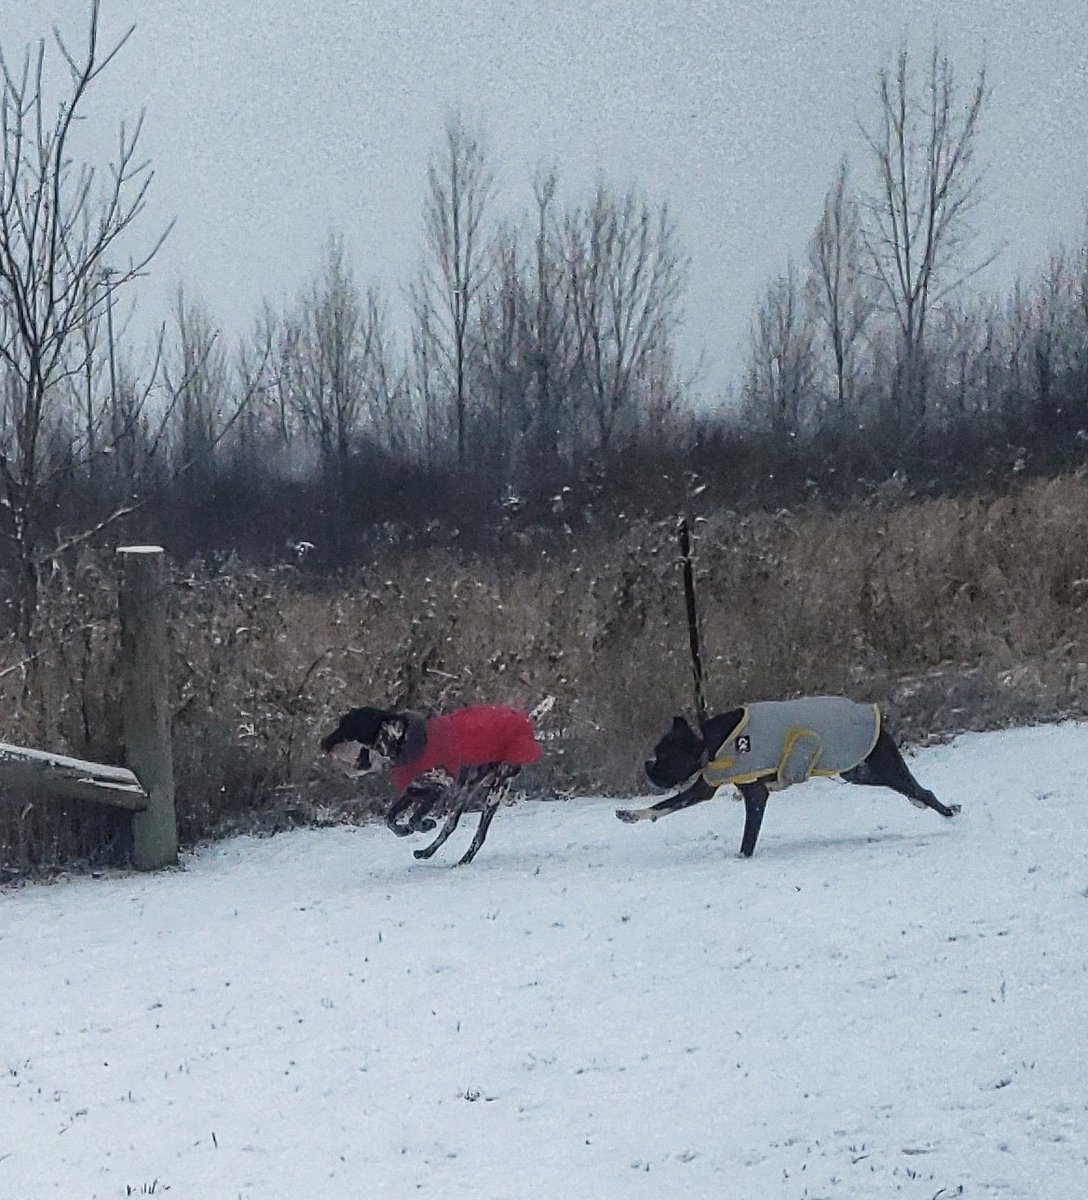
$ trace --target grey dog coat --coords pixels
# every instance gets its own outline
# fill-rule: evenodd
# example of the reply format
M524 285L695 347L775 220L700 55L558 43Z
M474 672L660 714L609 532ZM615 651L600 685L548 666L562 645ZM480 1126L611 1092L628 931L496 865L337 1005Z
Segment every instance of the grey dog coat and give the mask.
M880 733L880 708L833 696L817 696L785 701L757 702L744 707L741 720L723 741L702 772L702 779L712 787L773 780L783 787L817 776L838 775L858 765L872 752Z

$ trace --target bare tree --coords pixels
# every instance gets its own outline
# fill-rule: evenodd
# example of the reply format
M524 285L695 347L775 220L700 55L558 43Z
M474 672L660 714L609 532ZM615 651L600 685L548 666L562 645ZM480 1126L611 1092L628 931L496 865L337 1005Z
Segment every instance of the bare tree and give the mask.
M883 68L878 75L879 125L872 131L862 129L876 168L878 184L867 203L870 220L864 234L870 269L896 322L899 344L895 398L897 421L918 426L926 416L925 336L930 305L992 260L993 255L973 262L967 252L972 233L968 218L978 203L982 173L976 161L978 130L988 94L984 68L980 68L965 102L961 100L951 60L935 45L930 56L926 76L916 90L907 49L900 50L894 70Z
M434 356L443 371L453 407L458 466L463 470L465 463L469 380L474 348L468 333L478 297L486 280L490 261L483 226L486 210L493 193L493 177L488 169L481 137L470 131L458 114L447 119L443 148L433 158L428 170L424 221L428 258L421 280L423 295L418 299L432 310L425 327L435 339Z
M1088 404L1088 210L1086 210L1081 243L1075 257L1074 273L1075 277L1074 290L1079 319L1079 328L1076 340L1077 352L1077 366L1082 397L1082 402Z
M569 394L573 352L572 331L573 294L564 265L562 243L554 208L559 176L552 170L537 174L534 181L535 223L531 261L525 270L527 296L521 312L523 353L531 373L535 462L542 478L550 478L558 462L562 425L574 423L569 412L565 422L562 408Z
M170 418L170 438L174 471L186 465L191 472L205 475L210 468L212 451L221 438L229 401L229 372L226 350L204 304L186 300L183 289L179 287L175 299L174 313L176 344L164 363L163 375Z
M797 268L791 260L785 275L779 276L770 286L753 322L749 363L745 391L745 405L751 418L759 424L764 424L778 437L793 437L802 431L803 400L812 394L815 374L814 331L812 317L806 306Z
M425 277L421 275L408 288L408 298L412 313L410 360L407 372L407 391L414 422L419 431L422 459L428 470L433 471L444 464L450 413L440 402L440 369L437 361L439 336L435 314L429 299Z
M523 311L527 302L522 281L522 265L517 236L513 229L503 228L493 242L489 283L481 296L478 319L479 361L476 373L479 380L480 402L474 415L478 426L478 457L486 463L488 474L499 492L509 483L511 464L517 444L525 435L527 373L521 336L524 324Z
M137 155L143 115L132 128L120 126L116 155L103 172L79 158L71 140L91 88L132 34L131 27L108 52L99 47L99 0L92 0L87 41L81 53L73 53L56 27L53 43L68 73L68 83L54 113L46 97L46 42L26 49L21 68L14 68L0 51L0 136L3 142L3 166L0 175L0 357L8 379L9 421L0 432L0 484L3 528L21 570L20 613L23 619L36 603L38 556L45 502L42 439L61 395L58 383L79 372L82 361L78 333L142 272L162 244L166 231L147 250L121 264L128 233L143 213L153 172Z
M253 396L253 401L239 417L230 445L236 467L247 473L276 468L278 474L286 464L281 456L290 443L292 418L288 402L286 382L279 373L276 352L281 321L269 302L265 301L248 334L239 342L236 358L237 375L245 392Z
M876 305L874 290L863 271L863 248L859 207L849 190L847 162L843 159L834 183L826 196L821 217L809 245L810 292L813 312L823 330L831 356L836 406L836 420L840 421L855 398L857 357L860 342Z
M655 210L631 191L619 198L600 185L591 206L568 217L565 230L566 256L571 288L571 317L576 336L578 373L598 452L606 455L619 420L637 418L637 383L650 357L669 345L680 318L680 304L686 261L680 252L666 204Z
M297 313L287 319L279 353L279 369L285 381L288 400L316 449L323 473L332 483L340 483L366 408L365 361L370 349L366 308L346 259L342 239L334 236L327 242L323 272L300 302Z
M407 396L406 372L403 365L398 365L395 341L389 329L388 310L377 289L369 287L364 298L364 391L371 429L375 441L394 455L405 455L411 450L413 439Z
M73 387L76 394L75 406L78 410L81 433L92 475L98 464L97 450L102 434L101 425L104 406L102 402L102 377L107 365L112 366L111 375L115 390L116 362L112 354L105 362L99 350L103 314L95 313L93 302L93 281L89 280L84 283L83 313L74 334L78 341L78 349L75 356L78 366L77 373L73 379Z
M1075 291L1076 287L1069 257L1063 247L1052 253L1037 285L1032 349L1035 399L1039 408L1045 412L1053 403L1056 383L1071 370L1070 344L1074 330L1076 307Z
M969 303L951 296L947 301L936 307L930 333L935 367L930 382L929 407L932 421L939 418L944 428L965 427L968 420L982 417L979 405L983 384L983 359L991 328L990 321L991 314L983 304Z

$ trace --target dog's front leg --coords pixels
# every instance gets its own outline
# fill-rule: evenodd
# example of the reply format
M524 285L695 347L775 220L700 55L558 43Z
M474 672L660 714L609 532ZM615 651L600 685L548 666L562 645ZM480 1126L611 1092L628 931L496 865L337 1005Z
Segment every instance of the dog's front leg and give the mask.
M745 804L745 824L739 853L743 857L752 857L759 834L768 796L768 789L765 783L757 781L753 783L739 785Z
M408 836L413 831L410 825L401 826L397 819L409 806L414 801L410 793L405 793L394 802L387 810L385 816L385 822L388 828L395 834L400 837Z
M704 781L700 775L691 786L684 791L646 808L633 810L622 809L616 810L616 816L627 824L645 820L655 821L664 816L710 799L715 793L717 789Z
M431 788L418 797L408 822L409 832L428 832L434 829L437 823L429 814L437 803L441 794L439 789Z

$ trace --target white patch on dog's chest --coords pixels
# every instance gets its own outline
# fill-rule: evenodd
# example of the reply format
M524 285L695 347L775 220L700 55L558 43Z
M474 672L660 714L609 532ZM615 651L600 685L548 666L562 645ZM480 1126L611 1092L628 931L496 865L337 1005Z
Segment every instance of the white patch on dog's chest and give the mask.
M339 742L330 750L330 756L339 766L353 768L362 747L360 742L356 741Z
M360 741L346 741L337 744L329 751L329 755L339 770L351 778L360 778L380 771L386 764L388 760L376 751L370 750L370 766L364 770L356 767L359 756L364 747Z

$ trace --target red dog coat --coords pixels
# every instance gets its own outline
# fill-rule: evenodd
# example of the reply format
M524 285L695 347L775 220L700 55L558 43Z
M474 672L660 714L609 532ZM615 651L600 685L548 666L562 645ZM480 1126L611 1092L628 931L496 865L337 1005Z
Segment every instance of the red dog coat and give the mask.
M531 721L523 710L497 705L479 705L456 710L448 714L429 718L426 723L426 741L423 751L415 758L394 766L391 773L393 785L398 793L403 793L414 780L429 770L441 769L456 780L464 767L498 763L522 766L534 763L542 757L542 747L536 740Z

